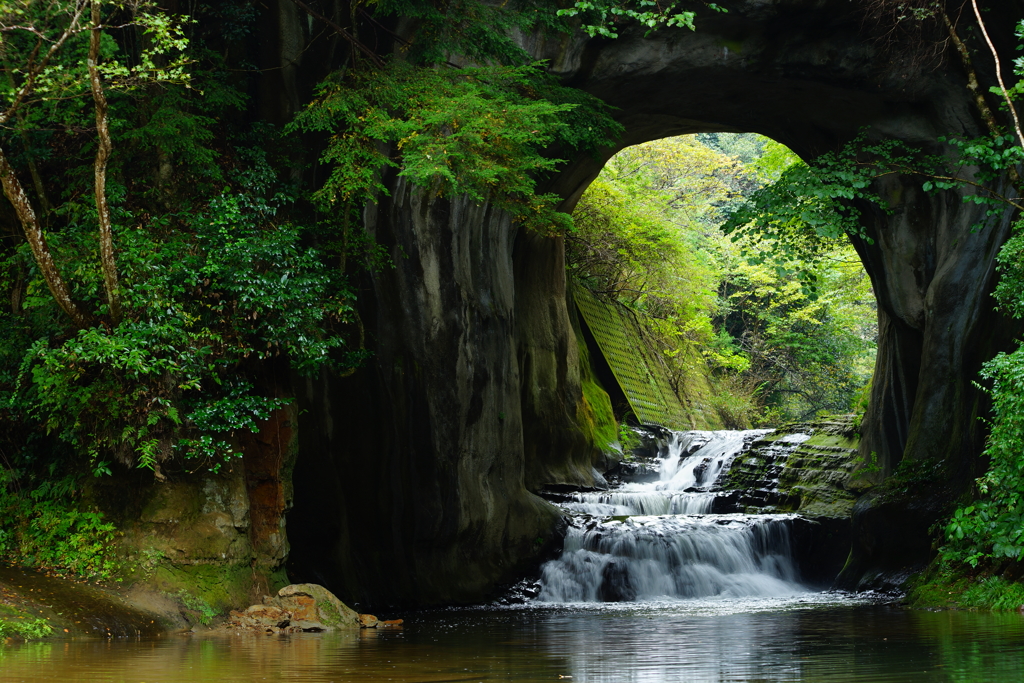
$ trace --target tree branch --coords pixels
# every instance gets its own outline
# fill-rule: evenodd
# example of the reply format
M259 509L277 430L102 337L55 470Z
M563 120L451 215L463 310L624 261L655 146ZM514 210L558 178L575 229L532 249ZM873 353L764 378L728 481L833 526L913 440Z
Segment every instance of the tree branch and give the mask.
M1002 78L1000 58L996 49L988 33L976 0L972 0L972 5L979 25L982 33L995 61L996 70L996 74L1000 89L1014 121L1014 127L1020 144L1024 148L1024 135L1021 131L1021 125L1015 108Z
M77 306L72 299L66 284L54 263L43 232L31 204L4 153L0 147L0 181L5 195L13 206L22 225L25 235L41 273L56 302L78 328L83 328L89 326L90 320Z
M942 18L952 41L957 50L968 76L968 88L974 97L975 103L991 135L1000 135L1000 129L992 111L984 97L984 93L979 88L979 82L967 47L957 34L955 26L945 11L941 11Z
M361 52L377 66L382 68L384 64L382 60L369 48L364 44L359 41L351 34L332 20L314 10L301 0L290 0L297 6L311 16L323 22L335 32L346 40L354 47Z

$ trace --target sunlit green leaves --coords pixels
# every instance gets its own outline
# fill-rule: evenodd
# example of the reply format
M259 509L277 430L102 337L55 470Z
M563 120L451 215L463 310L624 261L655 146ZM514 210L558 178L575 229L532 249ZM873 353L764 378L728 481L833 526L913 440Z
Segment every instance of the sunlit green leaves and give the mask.
M330 178L314 196L324 207L351 202L361 204L386 191L380 175L385 167L394 167L414 184L444 195L465 195L477 201L490 201L510 212L516 221L541 229L567 226L567 218L554 210L558 197L535 194L536 176L553 170L559 160L546 157L542 152L549 144L579 139L568 133L561 116L579 105L572 102L556 103L540 95L537 88L552 88L539 63L521 67L484 67L472 69L422 68L395 61L382 70L340 73L321 84L316 100L297 117L290 130L323 131L332 135L320 160L331 168ZM608 128L599 118L592 123L601 129Z
M558 9L558 15L568 17L582 16L582 29L592 37L599 36L609 38L618 38L620 28L635 23L648 29L648 33L662 27L681 27L695 30L694 21L697 15L695 11L681 9L681 2L673 2L663 3L656 0L628 0L616 2L607 0L576 0L571 8ZM703 2L708 9L717 12L725 12L724 8L712 2Z
M870 243L871 239L864 231L858 204L871 204L886 212L891 211L889 203L877 194L876 182L888 176L903 175L920 178L927 189L938 189L955 180L949 176L947 159L921 153L896 139L870 143L863 134L835 153L825 153L807 164L784 154L764 168L767 177L775 179L756 192L725 222L724 229L735 241L745 245L744 251L753 263L773 262L780 270L796 273L804 282L806 290L813 294L815 287L813 271L801 264L812 264L843 242L846 236L856 236Z
M715 150L700 142L699 136L661 140L625 149L610 160L599 178L590 186L574 212L575 231L566 235L567 266L576 279L596 292L633 308L642 315L673 376L678 391L693 401L707 401L709 375L717 382L715 402L731 426L743 426L762 418L767 424L812 417L820 411L846 412L872 372L876 315L869 281L851 247L837 241L821 245L816 263L794 259L788 268L762 254L757 243L732 243L718 231L726 209L799 162L791 151L771 141L705 137ZM720 151L740 147L750 152L746 162ZM800 274L812 276L819 292L812 298Z
M54 104L89 95L87 56L90 29L90 3L54 0L47 2L20 1L0 3L0 36L4 46L3 67L7 77L0 78L0 113L7 119L13 114L12 106L22 109L38 102ZM188 44L179 18L162 10L153 1L101 0L101 11L104 23L98 68L104 79L106 89L128 89L153 81L185 83L189 80L188 60L184 55ZM110 34L111 29L121 32L138 31L140 49L127 54Z

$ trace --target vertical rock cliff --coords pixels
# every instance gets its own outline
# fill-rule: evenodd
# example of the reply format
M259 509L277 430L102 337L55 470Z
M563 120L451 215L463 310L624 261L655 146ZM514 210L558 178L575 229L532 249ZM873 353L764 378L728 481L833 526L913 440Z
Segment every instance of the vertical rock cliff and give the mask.
M373 358L351 377L311 380L302 394L301 456L295 470L296 505L287 522L293 549L289 567L294 580L321 583L351 602L436 604L480 600L503 581L512 581L552 538L559 517L554 508L524 488L522 385L515 345L516 300L512 255L517 231L504 214L466 200L445 201L392 176L392 195L366 210L366 226L378 243L386 247L392 263L372 272L361 308ZM564 349L551 349L549 364L565 363Z

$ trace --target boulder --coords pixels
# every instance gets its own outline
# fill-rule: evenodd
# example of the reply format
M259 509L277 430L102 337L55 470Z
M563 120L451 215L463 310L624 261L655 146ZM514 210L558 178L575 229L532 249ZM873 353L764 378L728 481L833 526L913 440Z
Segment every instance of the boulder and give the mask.
M359 615L326 589L316 584L293 584L280 589L277 596L264 598L265 604L252 605L243 612L231 611L228 627L271 633L287 633L305 631L323 631L339 629L358 628L364 615Z
M292 612L292 624L298 626L303 630L329 630L359 627L359 615L324 587L316 584L306 583L286 586L279 590L277 597L271 600L272 604Z

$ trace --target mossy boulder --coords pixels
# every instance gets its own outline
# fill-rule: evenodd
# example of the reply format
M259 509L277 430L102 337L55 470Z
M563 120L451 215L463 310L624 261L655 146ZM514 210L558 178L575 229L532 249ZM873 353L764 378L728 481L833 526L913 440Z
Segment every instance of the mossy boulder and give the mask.
M280 589L276 597L264 599L264 604L253 605L242 611L232 611L226 628L252 630L270 633L288 633L304 631L319 631L357 629L361 627L361 616L324 587L316 584L306 583L289 585Z
M289 585L280 589L274 604L292 613L292 623L297 625L319 623L325 629L360 628L359 614L345 604L332 593L322 586L315 584L305 583Z

